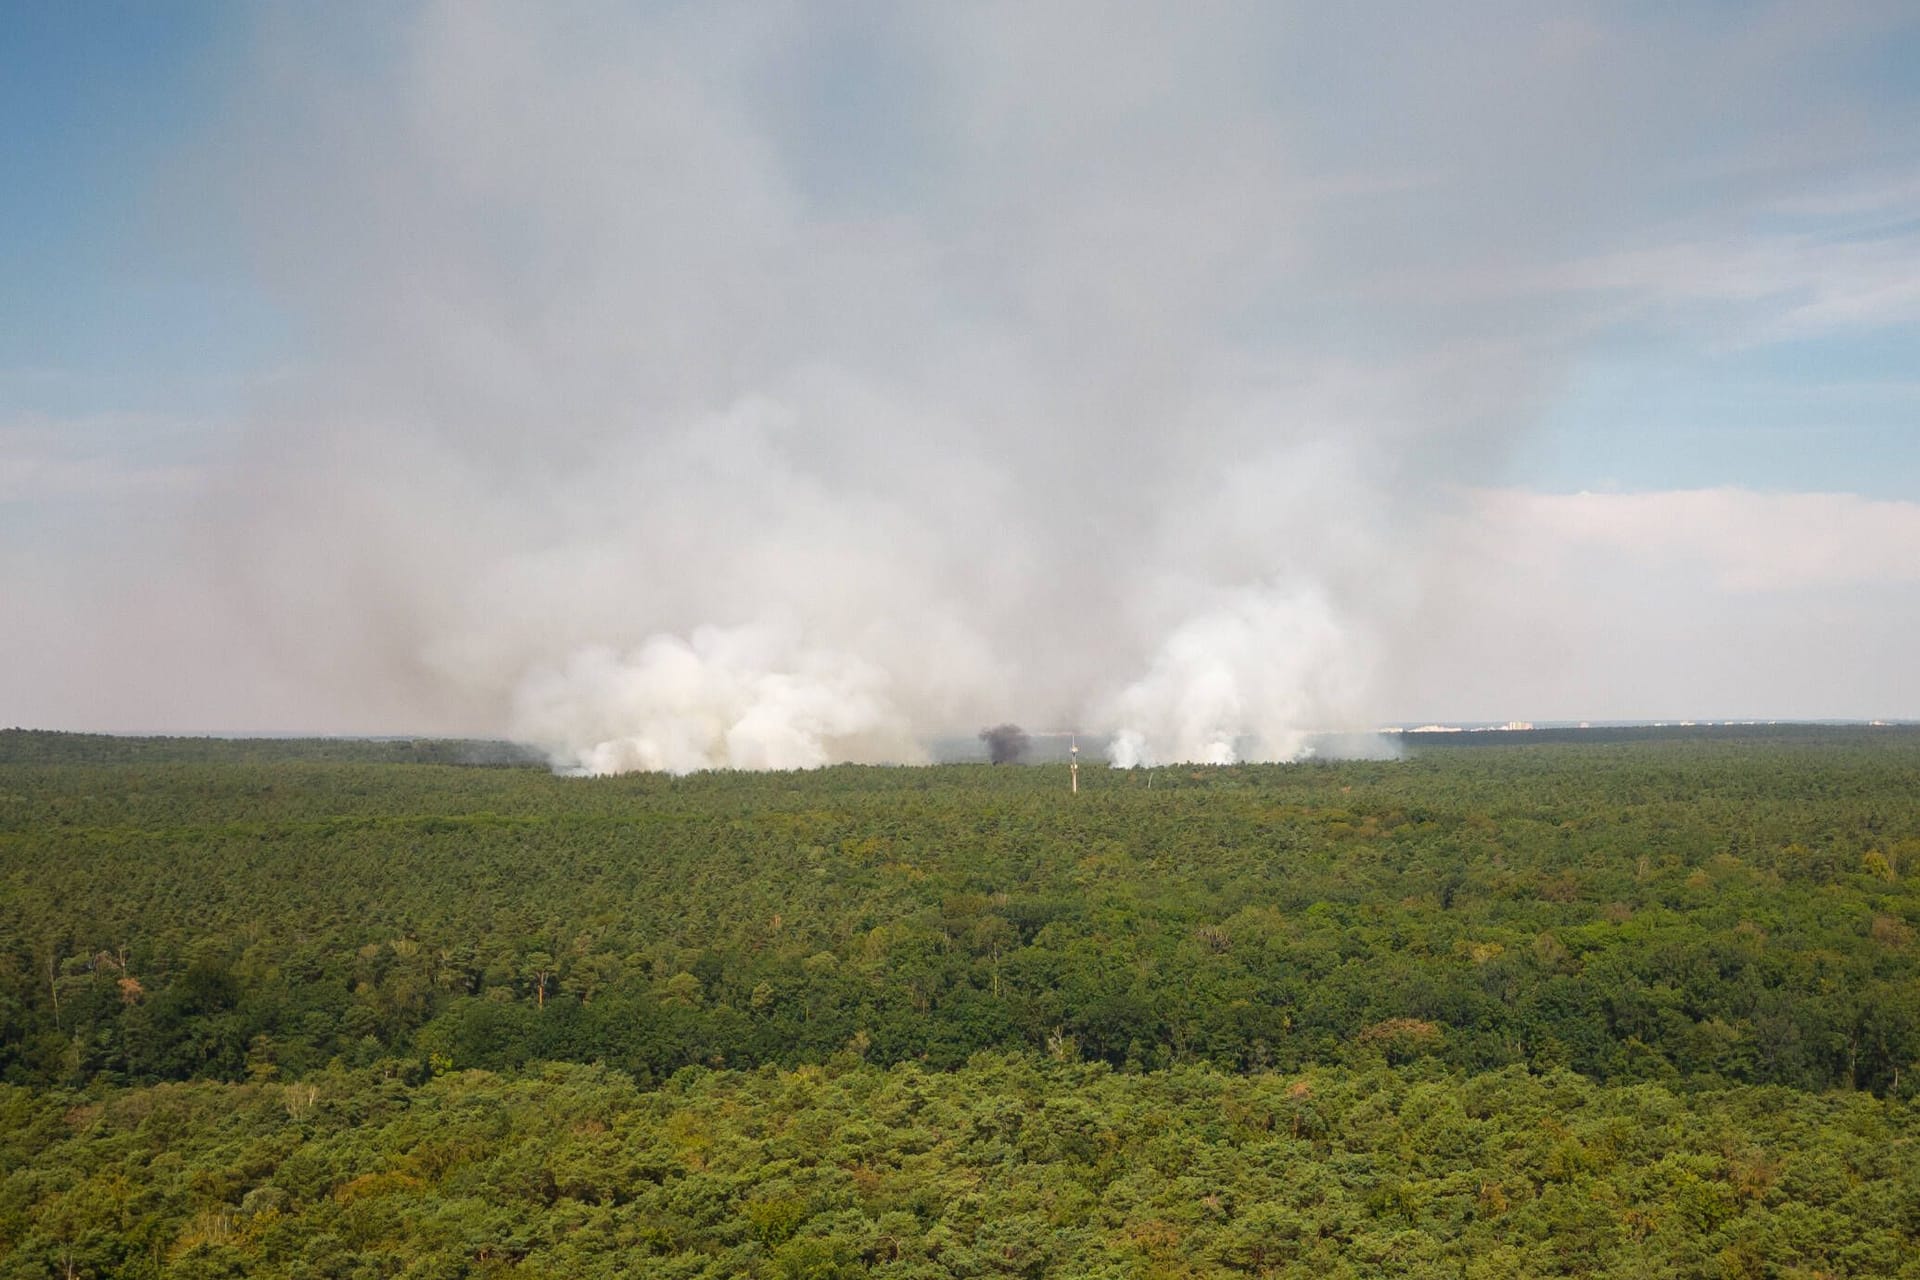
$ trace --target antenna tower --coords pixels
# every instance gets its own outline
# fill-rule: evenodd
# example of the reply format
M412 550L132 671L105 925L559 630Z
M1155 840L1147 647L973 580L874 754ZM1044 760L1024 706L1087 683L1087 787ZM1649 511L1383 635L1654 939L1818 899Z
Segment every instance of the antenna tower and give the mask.
M1077 733L1070 737L1070 769L1071 793L1077 795L1078 787L1078 756Z

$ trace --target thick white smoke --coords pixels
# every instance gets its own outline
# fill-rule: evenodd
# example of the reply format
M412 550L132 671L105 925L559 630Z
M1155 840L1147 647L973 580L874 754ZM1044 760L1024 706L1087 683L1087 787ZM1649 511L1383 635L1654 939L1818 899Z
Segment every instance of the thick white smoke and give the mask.
M1340 617L1319 587L1309 584L1295 589L1255 588L1239 592L1219 608L1180 625L1156 654L1146 675L1123 691L1107 717L1119 727L1108 752L1113 763L1125 767L1187 761L1226 765L1242 759L1292 760L1310 752L1317 730L1341 727L1368 687L1371 657L1367 631Z
M1426 536L1468 485L1495 475L1504 444L1616 302L1597 291L1539 286L1559 264L1622 242L1613 214L1741 131L1790 127L1765 106L1782 82L1765 57L1714 80L1709 111L1692 86L1723 33L1675 18L1661 36L1511 12L1283 13L1269 6L549 7L474 1L392 11L391 28L351 33L323 8L266 18L257 78L236 90L235 130L209 152L215 182L309 352L264 395L232 495L207 514L210 549L292 670L363 727L512 733L576 770L762 768L921 758L920 742L1003 720L1114 733L1120 762L1294 757L1314 733L1370 728L1379 686L1436 579Z
M800 648L793 637L770 628L700 628L688 639L656 635L627 654L596 648L575 653L560 666L534 670L517 687L514 724L527 739L548 749L559 768L598 775L638 770L684 772L716 768L805 769L836 761L893 762L914 759L919 754L908 724L890 701L888 672L850 654Z

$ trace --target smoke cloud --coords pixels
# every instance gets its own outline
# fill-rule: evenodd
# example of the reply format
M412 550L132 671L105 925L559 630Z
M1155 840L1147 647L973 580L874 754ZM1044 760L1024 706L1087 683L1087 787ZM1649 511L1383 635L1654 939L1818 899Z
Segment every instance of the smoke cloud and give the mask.
M1029 736L1017 725L1005 723L981 731L979 737L987 746L990 762L995 765L1017 763L1024 757L1030 744Z
M1174 761L1231 764L1241 759L1290 760L1311 753L1314 726L1340 725L1346 709L1363 704L1369 666L1368 632L1345 621L1315 585L1292 590L1247 590L1235 593L1221 608L1180 625L1154 657L1147 673L1121 693L1107 719L1120 727L1108 752L1114 764L1131 767Z
M701 627L687 640L657 635L626 655L603 649L576 650L561 667L536 669L518 684L514 723L534 742L548 748L557 765L570 771L600 774L641 770L683 772L717 768L776 769L812 768L834 761L889 762L917 759L919 753L906 723L889 701L887 672L849 654L799 648L794 638L764 629Z
M305 356L259 397L249 443L201 514L205 554L251 633L346 719L366 726L508 734L540 744L564 770L772 768L922 759L921 742L1015 707L1027 722L1113 734L1116 763L1295 758L1312 735L1367 730L1384 712L1377 691L1447 579L1426 538L1485 483L1574 356L1629 302L1583 285L1543 287L1564 263L1633 243L1648 195L1700 163L1825 139L1845 126L1799 102L1787 44L1724 51L1723 33L1676 15L1654 37L1584 15L1280 12L1276 7L850 6L543 7L479 2L396 11L379 30L344 31L330 7L264 18L256 67L194 174L299 328Z

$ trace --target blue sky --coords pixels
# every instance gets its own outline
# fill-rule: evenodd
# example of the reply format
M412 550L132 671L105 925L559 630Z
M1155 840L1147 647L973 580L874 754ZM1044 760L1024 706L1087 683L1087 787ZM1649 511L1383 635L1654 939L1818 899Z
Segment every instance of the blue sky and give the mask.
M1896 325L1866 331L1781 342L1723 353L1666 345L1591 357L1575 370L1516 461L1516 483L1556 490L1637 490L1738 485L1760 489L1841 491L1892 499L1920 495L1920 378L1915 377L1920 328Z
M0 319L0 390L7 410L78 416L108 412L233 412L243 385L285 354L274 334L276 309L239 268L191 242L188 194L168 180L218 115L247 40L242 5L55 4L23 3L5 6L6 40L0 44L0 146L8 175L0 190L0 271L10 282Z
M661 636L692 663L771 662L702 687L731 688L813 663L854 685L887 674L902 723L968 730L971 715L1140 723L1204 757L1208 730L1168 726L1212 689L1226 718L1306 720L1920 713L1920 685L1879 658L1920 602L1905 563L1920 507L1920 18L1906 4L1230 7L1193 14L1154 4L934 11L875 6L526 6L482 0L463 5L0 4L0 587L58 624L0 632L0 718L102 727L519 729L535 687L573 707L648 700L580 693L556 672L652 690ZM1021 628L1089 623L1113 639L1071 675L1019 656ZM1804 673L1810 607L1865 630L1822 677ZM1693 636L1662 669L1608 629L1685 616ZM1141 571L1062 592L1043 586L1107 556ZM1750 665L1725 671L1708 637L1759 636ZM840 525L849 508L891 531L893 560ZM944 644L952 674L930 683L899 656ZM695 643L701 626L760 628L783 642ZM920 611L894 635L870 622L905 598ZM1520 646L1489 676L1482 659L1496 633Z

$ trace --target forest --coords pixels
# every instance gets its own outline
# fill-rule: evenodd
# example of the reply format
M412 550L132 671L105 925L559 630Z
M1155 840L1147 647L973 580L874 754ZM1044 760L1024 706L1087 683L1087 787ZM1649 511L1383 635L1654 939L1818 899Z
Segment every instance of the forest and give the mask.
M1085 766L1074 796L1064 766L837 767L809 772L557 778L520 750L484 743L125 739L0 731L0 1276L1920 1275L1920 730L1895 727L1755 727L1410 737L1402 759L1117 771Z

